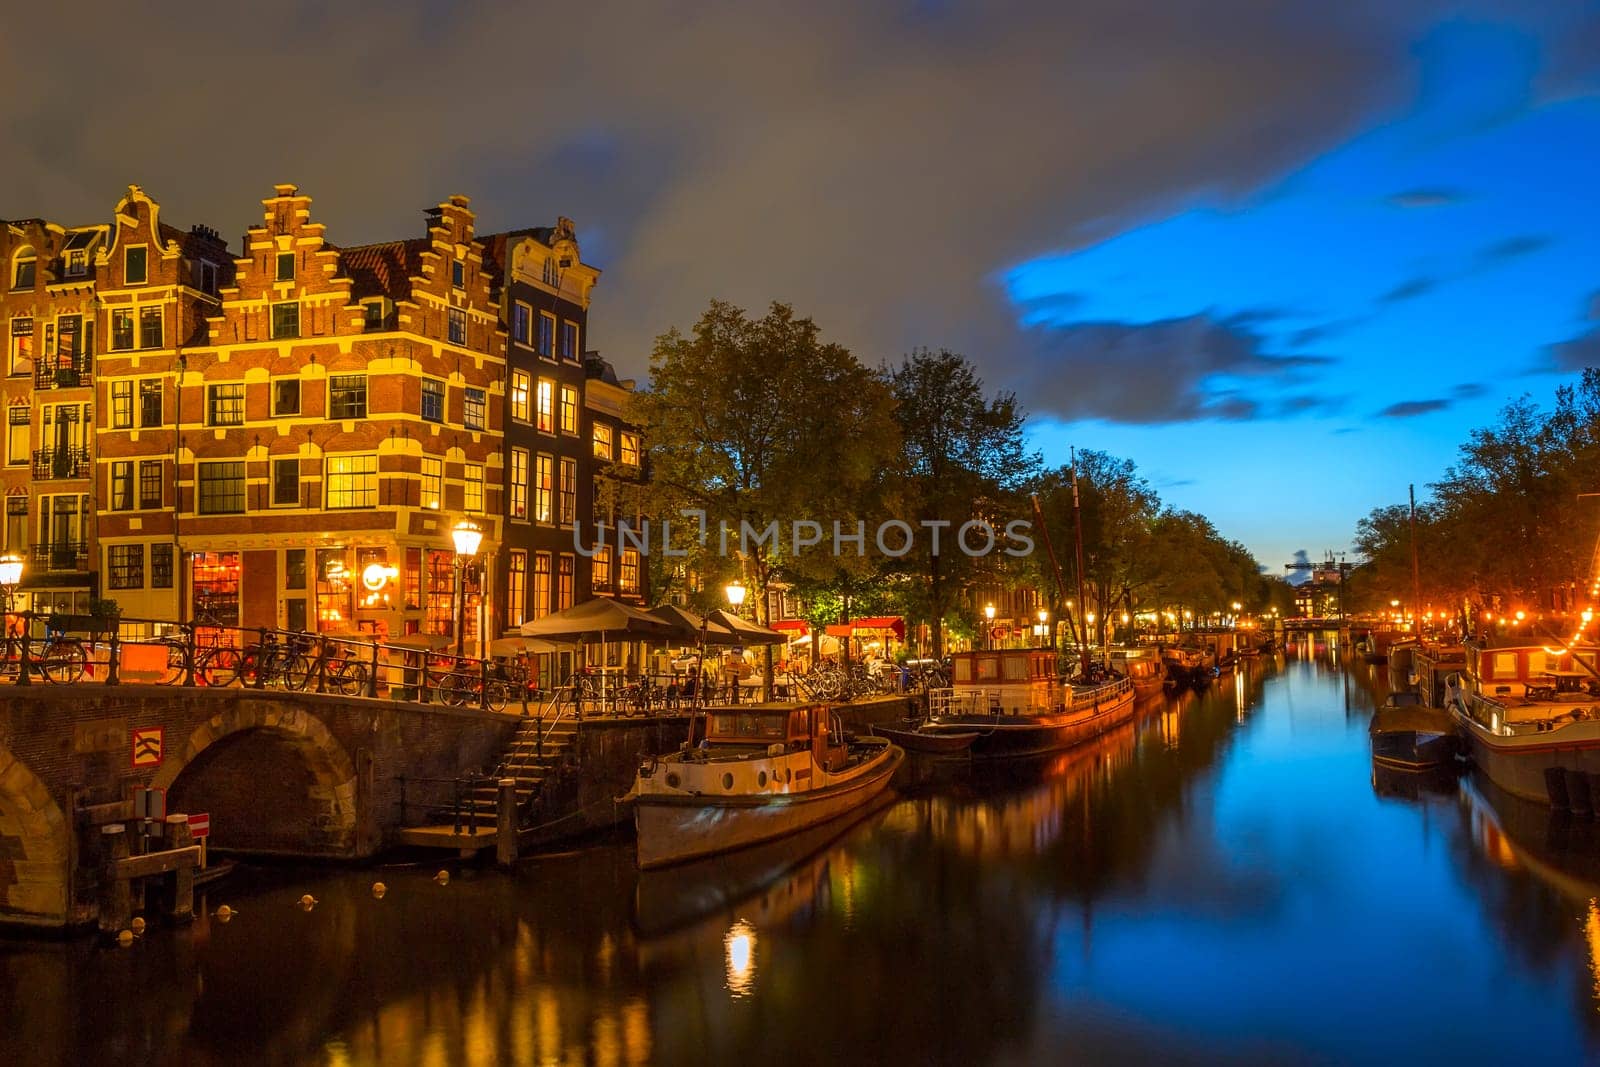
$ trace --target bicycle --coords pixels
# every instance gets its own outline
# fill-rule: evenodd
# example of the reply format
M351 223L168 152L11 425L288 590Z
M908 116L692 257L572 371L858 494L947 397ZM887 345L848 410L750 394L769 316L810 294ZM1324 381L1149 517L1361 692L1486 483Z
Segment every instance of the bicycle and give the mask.
M504 711L510 699L511 689L510 683L498 678L489 678L486 683L480 676L460 669L447 675L441 681L439 689L442 702L453 707L462 707L479 702L490 711Z
M26 648L26 662L30 673L42 676L49 683L67 684L79 681L83 676L87 662L87 654L80 639L66 636L64 629L47 621L43 642L29 642ZM8 678L19 676L22 667L24 646L19 636L8 632L5 637L5 657L0 667Z
M255 688L257 684L295 690L303 689L311 674L311 662L305 652L311 642L309 636L302 633L281 641L275 631L268 631L262 641L250 645L236 655L227 685L235 681L246 687ZM205 657L209 661L222 656L228 646L219 646Z

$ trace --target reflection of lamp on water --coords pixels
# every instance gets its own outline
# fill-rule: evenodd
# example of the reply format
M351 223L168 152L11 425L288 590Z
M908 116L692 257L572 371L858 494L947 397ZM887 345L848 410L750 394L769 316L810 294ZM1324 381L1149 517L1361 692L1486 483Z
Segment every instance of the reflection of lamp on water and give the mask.
M756 932L753 926L744 920L739 920L730 927L724 938L727 988L734 997L745 997L753 991L755 963L754 958L754 948L756 941Z
M470 520L462 519L452 530L457 568L456 584L457 588L456 646L455 653L458 657L463 654L464 642L464 624L466 600L465 577L466 569L472 565L481 545L483 534L481 529Z

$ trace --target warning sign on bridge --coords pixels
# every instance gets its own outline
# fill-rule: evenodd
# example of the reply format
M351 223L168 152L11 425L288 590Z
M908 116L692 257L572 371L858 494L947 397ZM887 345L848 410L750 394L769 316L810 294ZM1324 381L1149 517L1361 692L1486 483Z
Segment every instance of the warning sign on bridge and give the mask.
M162 727L133 728L131 735L132 767L137 768L145 768L157 766L161 763L163 754L163 739L164 731Z

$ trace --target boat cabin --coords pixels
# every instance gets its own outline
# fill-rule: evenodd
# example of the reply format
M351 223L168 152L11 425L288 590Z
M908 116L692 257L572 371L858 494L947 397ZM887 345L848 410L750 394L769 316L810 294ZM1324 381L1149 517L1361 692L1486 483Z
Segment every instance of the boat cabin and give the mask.
M1111 648L1108 653L1111 667L1136 683L1163 680L1164 670L1159 647L1154 646Z
M1060 706L1063 702L1063 682L1059 675L1057 656L1053 649L998 649L956 653L952 657L952 699L958 706L975 705L968 710L988 714L1033 714Z
M838 715L827 705L774 704L706 709L704 744L721 756L739 749L761 751L771 755L803 751L813 751L818 764L829 770L844 766L847 754L846 737Z
M1588 692L1591 685L1600 685L1593 672L1600 660L1600 646L1586 644L1573 646L1573 654L1559 647L1528 643L1503 643L1468 641L1465 645L1467 672L1475 690L1488 697L1525 697L1552 696L1565 692Z

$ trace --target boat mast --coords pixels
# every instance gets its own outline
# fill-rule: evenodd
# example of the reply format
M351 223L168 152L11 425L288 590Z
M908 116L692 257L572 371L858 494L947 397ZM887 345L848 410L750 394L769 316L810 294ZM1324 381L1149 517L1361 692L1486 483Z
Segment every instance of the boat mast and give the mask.
M1030 497L1041 536L1044 542L1054 575L1058 591L1062 601L1065 602L1069 599L1064 579L1048 530L1037 494L1031 494ZM1069 612L1068 619L1073 628L1075 638L1079 635L1075 617Z
M1418 551L1416 532L1416 512L1414 484L1408 486L1410 499L1410 532L1413 587L1412 618L1417 619L1421 617L1420 582L1420 575Z
M1079 611L1083 613L1085 624L1082 633L1083 639L1080 643L1083 676L1088 676L1090 667L1089 630L1087 623L1087 603L1084 597L1084 565L1081 511L1075 456L1075 448L1070 448L1069 455L1072 473L1073 506L1076 546L1076 577Z

